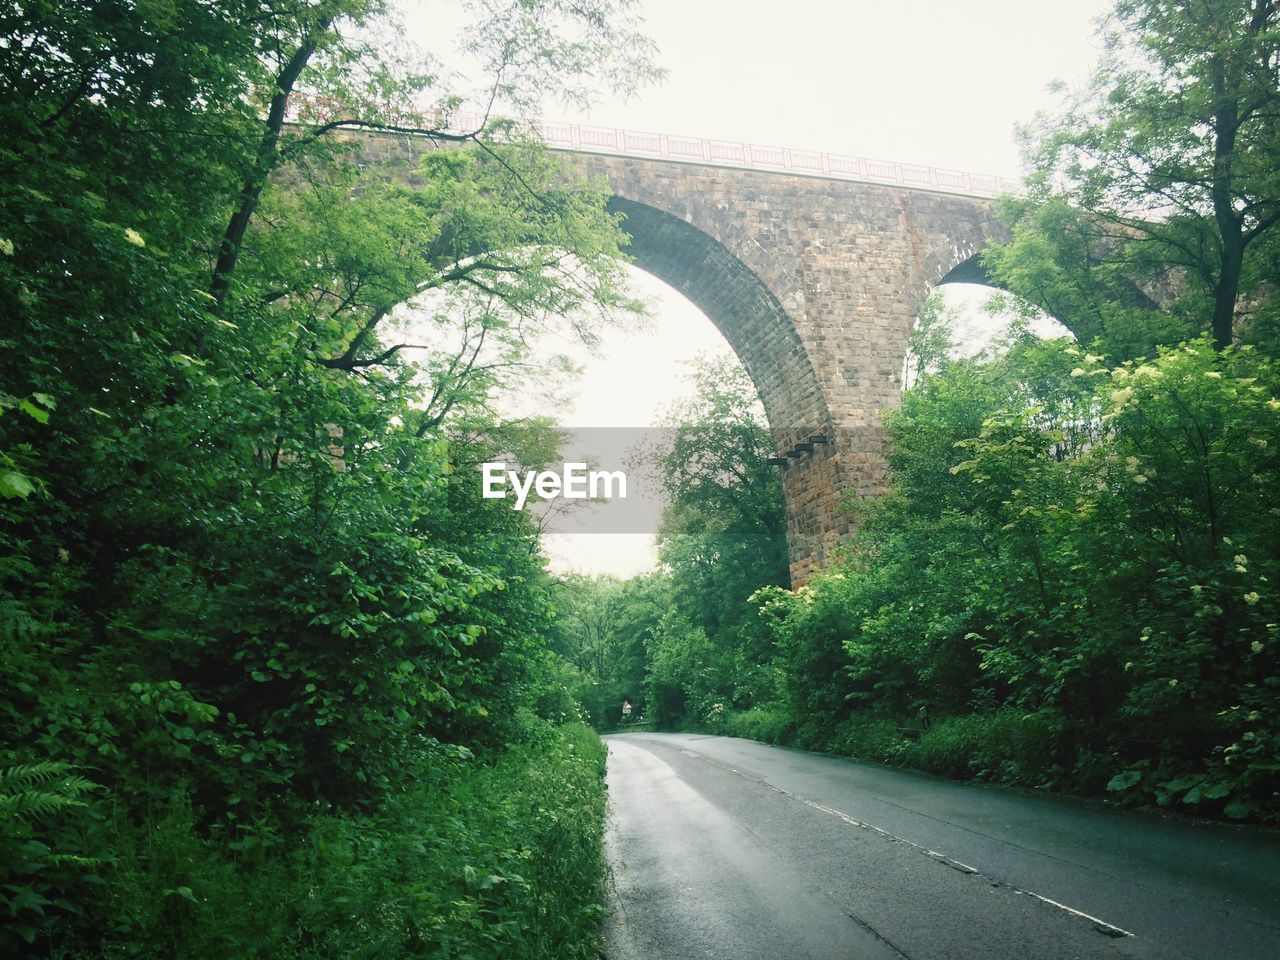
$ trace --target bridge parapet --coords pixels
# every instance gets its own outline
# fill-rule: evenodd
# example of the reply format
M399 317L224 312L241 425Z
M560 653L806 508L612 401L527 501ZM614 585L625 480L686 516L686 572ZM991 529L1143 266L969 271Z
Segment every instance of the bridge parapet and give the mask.
M534 124L543 141L553 149L654 159L892 185L985 198L1019 190L1020 183L1000 176L886 160L734 141L720 140L554 121L540 121ZM460 129L478 129L483 117L459 117L454 125Z
M837 179L887 184L978 197L989 197L1018 190L1018 182L996 176L901 162L740 142L705 139L591 126L543 122L539 126L542 137L549 147L577 152L595 152Z

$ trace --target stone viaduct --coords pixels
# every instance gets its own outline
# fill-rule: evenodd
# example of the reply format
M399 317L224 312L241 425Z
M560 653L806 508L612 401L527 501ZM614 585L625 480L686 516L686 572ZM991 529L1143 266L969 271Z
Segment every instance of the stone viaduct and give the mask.
M993 216L992 192L1011 185L944 171L813 154L603 130L543 126L551 147L568 151L584 174L604 177L613 193L612 208L624 214L634 263L684 294L716 324L753 379L767 414L782 469L793 585L799 586L826 563L840 541L852 532L852 520L840 505L853 494L862 499L883 490L885 481L883 410L898 405L909 332L930 289L947 279L977 279L976 253L1002 233ZM427 139L363 133L366 163L402 164L435 147Z

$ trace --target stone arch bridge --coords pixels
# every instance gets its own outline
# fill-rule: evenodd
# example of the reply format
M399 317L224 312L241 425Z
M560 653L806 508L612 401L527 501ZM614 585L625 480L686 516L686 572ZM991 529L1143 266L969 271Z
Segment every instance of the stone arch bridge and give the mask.
M909 332L930 289L946 279L978 279L975 256L990 241L1002 238L990 196L1014 185L953 172L850 158L590 128L546 125L543 130L551 147L568 151L584 174L603 177L613 192L611 207L625 215L634 263L681 292L712 320L738 355L755 384L767 414L782 471L793 586L799 586L826 563L854 525L840 505L853 493L862 499L885 489L883 410L898 405ZM438 147L426 138L362 132L365 164L401 166Z

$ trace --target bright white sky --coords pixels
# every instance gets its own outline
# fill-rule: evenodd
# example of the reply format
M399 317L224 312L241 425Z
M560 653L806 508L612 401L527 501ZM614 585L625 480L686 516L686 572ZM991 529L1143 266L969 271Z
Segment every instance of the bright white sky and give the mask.
M1082 86L1101 49L1093 22L1111 6L1104 0L966 0L962 3L925 0L644 0L640 4L668 78L627 103L602 90L598 104L583 114L548 103L548 119L863 156L1019 178L1021 168L1014 127L1058 103L1048 89L1055 80ZM571 404L558 404L553 414L565 426L645 426L686 389L687 362L698 355L729 350L706 316L655 278L637 274L643 293L654 301L654 326L640 334L607 336L599 355L589 359ZM638 535L582 534L547 538L553 568L629 575L654 565L652 538ZM428 50L440 51L436 38L461 22L438 1L402 0L409 37ZM954 291L957 302L974 302L973 289Z

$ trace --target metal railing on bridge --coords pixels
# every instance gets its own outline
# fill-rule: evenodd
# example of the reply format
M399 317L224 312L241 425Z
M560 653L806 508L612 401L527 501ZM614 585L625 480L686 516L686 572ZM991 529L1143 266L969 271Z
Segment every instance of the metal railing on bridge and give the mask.
M1020 191L1020 182L999 176L871 158L748 143L628 130L617 128L545 120L532 123L533 128L551 149L639 157L875 183L983 197ZM334 104L321 98L305 98L295 95L290 118L312 123L334 113ZM480 130L486 119L478 114L453 114L442 129L456 133Z
M541 120L536 126L548 146L559 149L664 159L676 161L879 183L985 197L1019 190L1021 185L1016 181L1001 177L907 163L741 142L717 140Z

